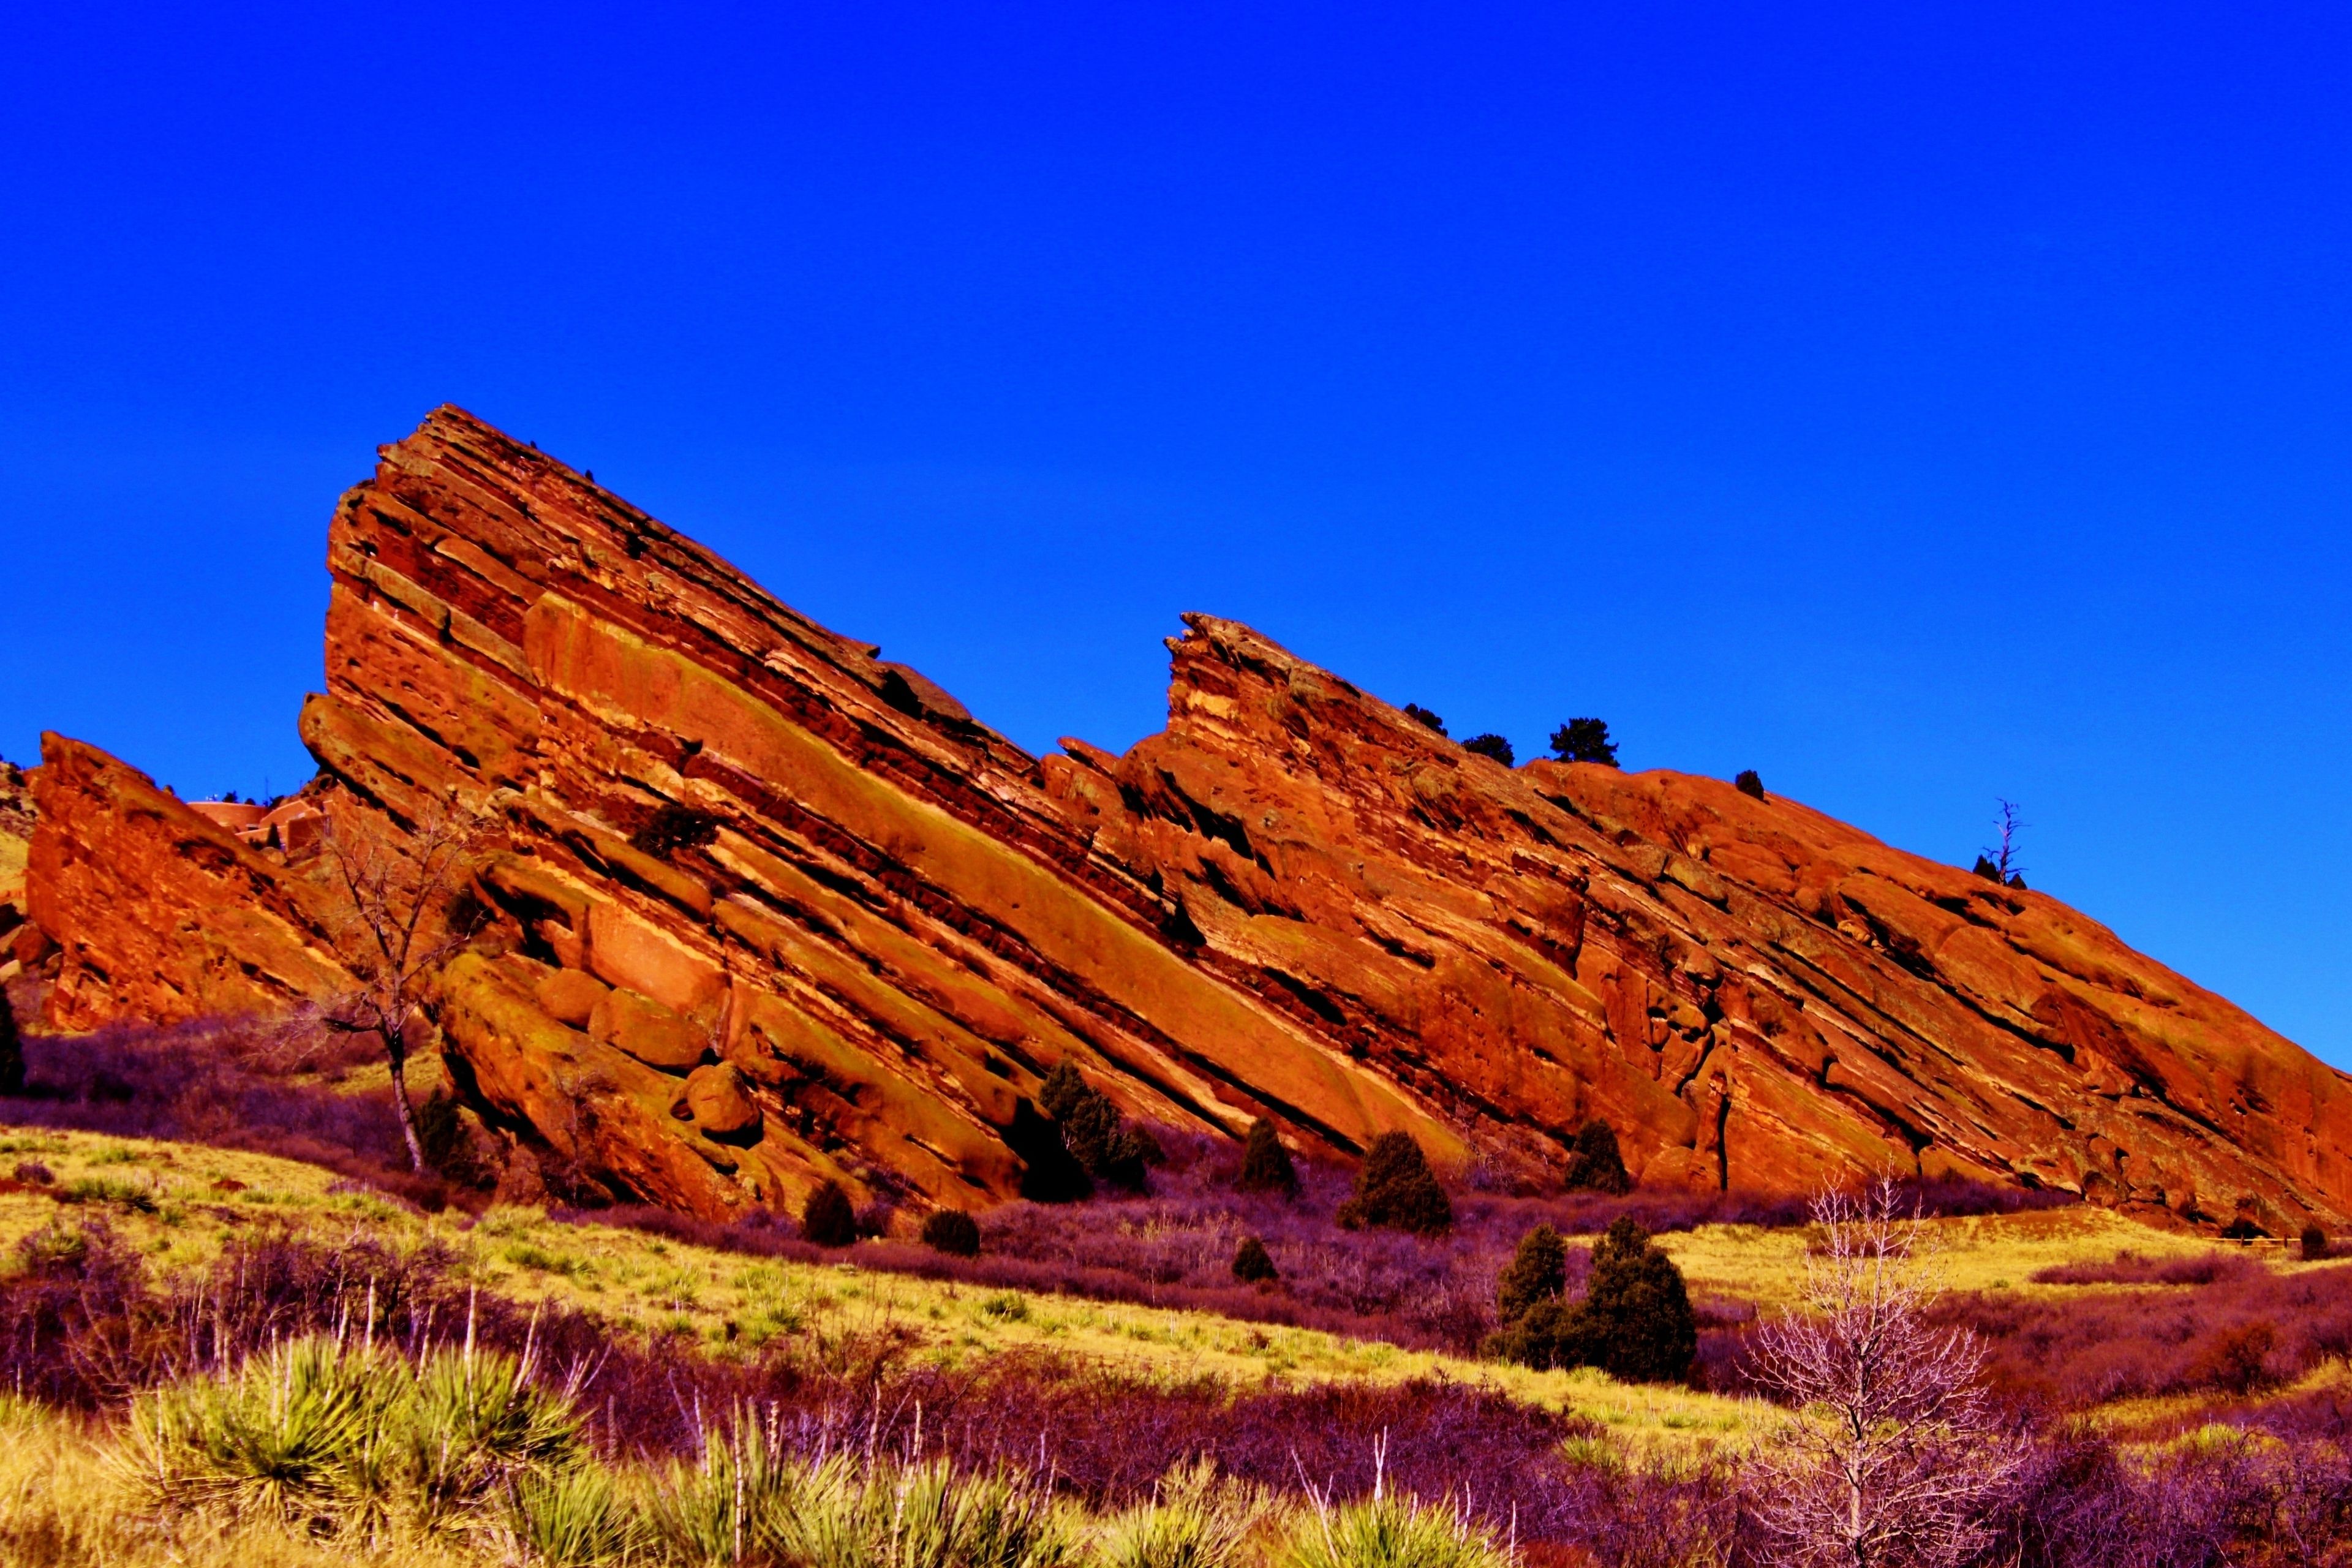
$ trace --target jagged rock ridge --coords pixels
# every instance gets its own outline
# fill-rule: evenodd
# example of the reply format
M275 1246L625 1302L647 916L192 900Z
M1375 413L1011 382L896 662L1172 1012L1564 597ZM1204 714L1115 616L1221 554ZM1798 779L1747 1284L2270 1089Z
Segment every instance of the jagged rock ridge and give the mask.
M1400 1126L1455 1168L1473 1159L1539 1181L1584 1118L1610 1119L1645 1182L1784 1190L1882 1167L2023 1182L2272 1231L2352 1212L2352 1083L2058 902L1903 854L1791 802L1754 800L1713 779L1543 762L1507 770L1236 624L1192 615L1172 649L1169 729L1117 757L1076 741L1040 762L987 729L922 676L799 616L691 542L457 409L439 410L341 503L331 531L327 689L302 710L323 808L388 845L451 810L493 825L473 879L497 922L443 977L439 1019L462 1087L497 1119L618 1190L710 1214L792 1197L820 1177L961 1205L1016 1191L1030 1097L1050 1066L1069 1058L1139 1118L1230 1132L1267 1113L1298 1143L1348 1152ZM85 746L48 742L30 880L35 920L63 945L50 1013L67 1026L320 997L333 992L341 932L319 857L243 843Z

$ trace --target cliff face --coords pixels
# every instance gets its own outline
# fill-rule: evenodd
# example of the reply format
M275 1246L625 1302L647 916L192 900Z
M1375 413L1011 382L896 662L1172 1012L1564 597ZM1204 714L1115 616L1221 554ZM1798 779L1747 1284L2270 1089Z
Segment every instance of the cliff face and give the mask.
M341 502L331 531L328 688L301 715L340 837L397 847L436 822L472 825L474 888L494 922L441 976L439 1021L464 1086L497 1115L617 1189L709 1214L793 1197L822 1175L964 1205L1017 1190L1025 1100L1052 1064L1069 1058L1139 1118L1230 1131L1269 1113L1299 1142L1349 1152L1399 1126L1455 1167L1475 1157L1539 1180L1585 1117L1611 1120L1645 1182L1786 1190L1884 1166L2027 1182L2270 1230L2352 1214L2352 1082L2058 903L1899 853L1811 811L1706 779L1538 762L1513 771L1462 749L1242 626L1196 616L1175 641L1169 728L1118 758L1074 740L1041 763L986 729L921 676L800 617L693 543L460 412L440 410ZM72 742L49 742L32 867L35 919L66 948L52 1016L73 1026L331 995L339 927L317 851L262 854Z

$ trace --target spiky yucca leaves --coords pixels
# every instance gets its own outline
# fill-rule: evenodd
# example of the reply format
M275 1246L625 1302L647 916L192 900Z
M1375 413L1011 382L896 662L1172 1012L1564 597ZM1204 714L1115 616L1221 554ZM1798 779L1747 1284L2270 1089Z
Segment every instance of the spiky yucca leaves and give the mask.
M232 1521L268 1520L308 1536L377 1538L394 1523L432 1531L482 1524L520 1477L551 1477L583 1459L578 1418L567 1395L533 1385L529 1361L468 1347L433 1352L419 1366L396 1353L323 1335L285 1342L224 1375L194 1378L153 1391L134 1402L116 1462L149 1501L171 1511L205 1513Z
M996 1469L960 1475L945 1458L911 1463L860 1462L838 1453L811 1468L796 1510L781 1540L787 1560L808 1568L1061 1568L1075 1558L1075 1540L1044 1479Z
M739 1564L766 1564L785 1561L794 1540L794 1521L811 1489L809 1466L787 1451L772 1417L743 1405L719 1431L706 1434L701 1458L694 1463L671 1465L656 1486L650 1514L651 1531L670 1559L693 1568L733 1568Z
M1270 1501L1262 1489L1218 1476L1213 1459L1202 1455L1192 1464L1173 1469L1158 1484L1153 1500L1104 1519L1095 1534L1095 1557L1100 1568L1239 1568L1250 1533L1269 1512Z
M469 1342L463 1349L448 1349L430 1355L414 1372L404 1404L406 1484L421 1525L438 1529L477 1514L491 1498L525 1473L544 1475L571 1467L583 1456L579 1418L568 1396L532 1384L533 1358L528 1350L522 1359L477 1351Z
M697 1568L761 1568L789 1563L797 1568L1062 1568L1076 1559L1076 1540L1045 1480L1002 1470L959 1474L946 1459L902 1462L835 1452L809 1462L788 1454L772 1424L740 1409L723 1430L712 1435L698 1463L673 1467L656 1489L653 1531L668 1560Z
M1397 1493L1376 1489L1370 1497L1337 1505L1321 1497L1314 1498L1312 1510L1295 1528L1286 1555L1286 1568L1513 1568L1513 1553L1458 1509L1449 1504L1430 1504Z
M546 1568L618 1568L641 1559L649 1534L642 1514L615 1480L612 1472L592 1459L547 1472L529 1472L519 1478L512 1490L509 1535L513 1555Z
M143 1394L133 1403L119 1458L123 1468L148 1500L167 1510L266 1518L304 1533L335 1533L380 1522L394 1482L388 1446L408 1379L398 1359L319 1336L283 1343L225 1376L194 1378Z

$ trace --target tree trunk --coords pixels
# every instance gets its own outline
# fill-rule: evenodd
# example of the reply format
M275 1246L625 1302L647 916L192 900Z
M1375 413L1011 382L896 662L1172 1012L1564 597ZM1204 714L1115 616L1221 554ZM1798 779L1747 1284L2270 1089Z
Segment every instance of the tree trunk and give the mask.
M427 1165L416 1128L415 1116L404 1080L405 1050L394 1048L387 1051L391 1070L391 1088L399 1122L415 1173L422 1176L427 1173Z

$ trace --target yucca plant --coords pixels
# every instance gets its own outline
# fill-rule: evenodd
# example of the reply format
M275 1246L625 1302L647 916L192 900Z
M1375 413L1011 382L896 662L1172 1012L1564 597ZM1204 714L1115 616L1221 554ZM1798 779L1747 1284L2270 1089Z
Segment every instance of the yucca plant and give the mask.
M569 1396L532 1384L533 1359L478 1351L471 1343L431 1353L415 1371L404 1415L408 1478L420 1525L441 1529L478 1512L490 1499L526 1474L543 1476L571 1465L581 1452L580 1420Z
M959 1477L942 1458L900 1468L891 1480L893 1510L888 1551L878 1558L879 1568L1058 1568L1072 1557L1075 1542L1038 1479L996 1469Z
M397 1359L327 1338L305 1338L278 1345L225 1375L193 1379L142 1395L132 1406L119 1461L149 1500L166 1507L270 1519L305 1533L332 1533L379 1516L389 1482L383 1438L407 1390L406 1366Z
M1368 1497L1339 1503L1310 1489L1309 1508L1296 1525L1286 1553L1286 1568L1513 1568L1515 1554L1452 1500L1433 1504L1387 1489L1385 1480L1386 1435L1375 1444L1375 1488Z
M779 1527L764 1539L777 1558L803 1568L1061 1568L1076 1557L1076 1540L1042 1482L1000 1470L959 1476L946 1459L898 1463L835 1452L800 1471L796 1498L773 1515Z
M734 1568L784 1561L797 1531L796 1517L811 1488L808 1466L787 1452L772 1415L740 1405L719 1431L706 1434L701 1458L693 1464L673 1464L656 1484L650 1518L654 1534L669 1558L695 1568Z
M512 1485L510 1536L518 1556L546 1568L619 1568L639 1560L647 1543L644 1521L610 1470L593 1459L585 1458L561 1468L523 1472Z
M1269 1510L1262 1489L1218 1476L1213 1460L1204 1455L1191 1465L1175 1468L1157 1485L1153 1500L1129 1508L1101 1521L1095 1537L1095 1553L1102 1568L1238 1568L1249 1534Z

